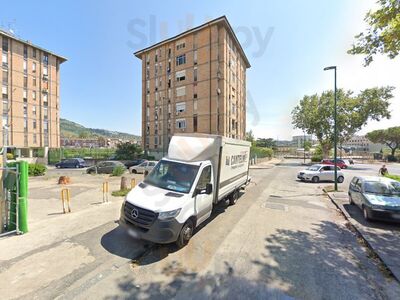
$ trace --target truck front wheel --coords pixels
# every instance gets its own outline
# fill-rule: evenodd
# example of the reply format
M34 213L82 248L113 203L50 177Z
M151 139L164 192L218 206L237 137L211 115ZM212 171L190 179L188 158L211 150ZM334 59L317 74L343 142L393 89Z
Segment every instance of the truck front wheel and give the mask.
M194 229L194 225L192 221L192 220L189 219L183 226L181 230L177 240L176 243L179 249L182 248L187 245L193 234Z

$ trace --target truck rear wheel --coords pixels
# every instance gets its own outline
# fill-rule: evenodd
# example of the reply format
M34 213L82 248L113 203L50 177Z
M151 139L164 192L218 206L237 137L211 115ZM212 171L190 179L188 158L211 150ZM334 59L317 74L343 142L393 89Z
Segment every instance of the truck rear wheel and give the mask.
M229 200L229 204L231 205L235 205L239 197L239 192L240 191L236 190L230 195Z
M186 222L183 226L177 239L176 244L180 250L180 248L182 248L187 245L189 241L193 235L194 227L193 221L190 219L186 221Z

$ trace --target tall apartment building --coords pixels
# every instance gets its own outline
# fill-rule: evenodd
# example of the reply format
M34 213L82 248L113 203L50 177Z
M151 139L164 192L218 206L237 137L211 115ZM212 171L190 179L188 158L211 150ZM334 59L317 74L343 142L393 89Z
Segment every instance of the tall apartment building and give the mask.
M217 134L238 139L244 139L246 130L246 71L250 64L227 18L223 16L139 51L134 55L142 60L142 147L150 154L158 158L166 154L171 136L175 133L202 133Z
M59 68L61 63L66 62L65 58L21 39L7 32L0 30L0 40L2 60L2 71L0 76L2 92L2 122L0 138L1 145L5 144L4 138L8 146L14 147L19 156L32 157L36 149L56 148L60 147L59 105L60 101L60 91L59 87L60 81Z

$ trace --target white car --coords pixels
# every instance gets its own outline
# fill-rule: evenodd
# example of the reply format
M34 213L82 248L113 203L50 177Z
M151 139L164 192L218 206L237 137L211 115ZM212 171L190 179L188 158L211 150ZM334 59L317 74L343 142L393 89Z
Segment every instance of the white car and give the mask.
M315 164L304 170L299 172L297 176L297 178L301 180L302 181L310 181L316 183L320 181L334 181L334 165ZM344 177L343 173L339 167L337 169L337 181L338 183L342 183L344 181Z
M150 172L158 162L159 161L145 161L140 164L135 166L133 166L129 168L129 172L134 174L141 173L145 173L145 171L146 171Z

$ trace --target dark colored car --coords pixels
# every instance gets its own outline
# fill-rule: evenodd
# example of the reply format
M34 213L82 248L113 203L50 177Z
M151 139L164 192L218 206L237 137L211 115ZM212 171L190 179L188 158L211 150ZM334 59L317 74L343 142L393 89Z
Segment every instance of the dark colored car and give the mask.
M337 159L337 166L341 168L341 169L345 169L349 167L348 166L345 161L341 159ZM323 164L330 165L334 165L334 160L332 159L324 159L320 162Z
M126 169L125 165L122 163L118 161L102 161L93 166L89 167L86 172L89 174L111 174L115 168L120 166Z
M128 169L133 166L139 165L140 164L144 162L145 161L147 160L143 159L135 159L137 160L126 161L124 164Z
M84 168L88 166L86 162L83 159L79 158L74 158L70 159L65 159L55 164L55 167L58 168Z
M400 182L384 177L369 177L354 177L350 184L348 193L350 204L356 204L363 212L364 218L367 220L372 220L374 219L386 221L395 221L400 222Z

